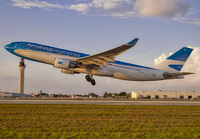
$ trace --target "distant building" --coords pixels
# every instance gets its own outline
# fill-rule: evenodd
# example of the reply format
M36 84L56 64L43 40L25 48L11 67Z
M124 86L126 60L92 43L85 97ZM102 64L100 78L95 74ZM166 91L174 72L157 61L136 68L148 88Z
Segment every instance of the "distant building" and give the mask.
M75 94L70 94L69 97L73 99L77 99L82 98L81 95Z
M156 90L154 91L133 91L131 94L131 98L138 99L142 98L143 99L200 99L200 92L169 92L160 90Z
M119 99L127 99L127 96L114 96L114 98Z
M4 92L0 92L0 98L11 98L24 97L32 97L32 95L25 94L19 93L14 93Z

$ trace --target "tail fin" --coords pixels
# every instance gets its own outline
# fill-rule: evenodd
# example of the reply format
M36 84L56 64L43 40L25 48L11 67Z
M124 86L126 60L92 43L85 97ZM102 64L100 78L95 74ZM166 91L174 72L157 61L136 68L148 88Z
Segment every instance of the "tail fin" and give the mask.
M153 66L153 68L164 70L172 71L173 72L177 72L181 71L182 68L188 58L193 50L193 49L185 47L183 47L183 48L176 52L170 56L165 60L162 62L158 64Z

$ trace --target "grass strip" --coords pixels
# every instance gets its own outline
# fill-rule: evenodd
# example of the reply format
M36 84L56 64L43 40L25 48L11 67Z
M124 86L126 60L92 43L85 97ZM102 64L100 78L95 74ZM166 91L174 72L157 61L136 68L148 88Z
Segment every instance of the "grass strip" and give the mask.
M200 138L200 106L133 106L99 105L61 105L49 104L45 105L39 104L32 105L24 104L0 104L0 138L64 138L134 138Z

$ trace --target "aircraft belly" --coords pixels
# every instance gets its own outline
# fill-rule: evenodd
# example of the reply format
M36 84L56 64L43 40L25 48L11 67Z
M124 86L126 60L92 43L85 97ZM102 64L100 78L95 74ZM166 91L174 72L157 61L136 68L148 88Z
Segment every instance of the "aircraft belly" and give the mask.
M141 80L141 78L139 74L137 72L133 71L132 71L118 67L111 66L107 66L107 69L113 73L114 77L115 78L124 80L128 80L137 81Z
M104 68L98 69L92 69L92 75L101 76L113 77L113 73L112 73L103 67ZM76 69L71 69L69 70L73 70L73 71L82 73L89 74L86 68L74 68Z

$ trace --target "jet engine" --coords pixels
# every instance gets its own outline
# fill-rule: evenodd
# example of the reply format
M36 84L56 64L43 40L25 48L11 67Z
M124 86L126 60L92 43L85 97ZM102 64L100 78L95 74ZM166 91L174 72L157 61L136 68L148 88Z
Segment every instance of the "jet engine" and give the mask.
M69 60L70 59L60 58L56 57L54 61L54 67L57 68L63 69L76 68L77 67L76 64Z

